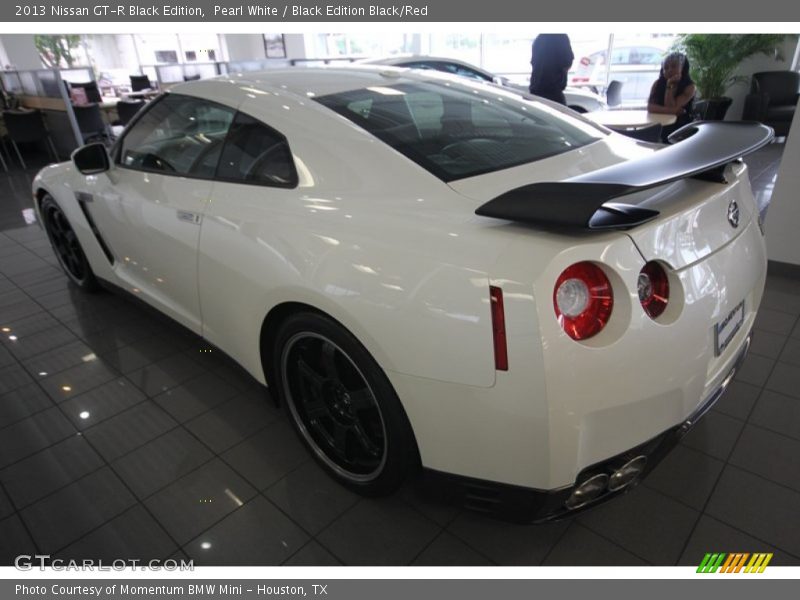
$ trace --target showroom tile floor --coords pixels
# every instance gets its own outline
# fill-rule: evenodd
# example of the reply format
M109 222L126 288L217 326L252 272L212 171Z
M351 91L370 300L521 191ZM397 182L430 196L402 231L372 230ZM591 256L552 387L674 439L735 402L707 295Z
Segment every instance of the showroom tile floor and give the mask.
M86 296L72 287L61 273L43 232L32 221L29 187L33 171L0 175L0 564L10 564L17 554L43 553L66 558L192 558L196 564L327 565L695 565L707 551L774 551L773 565L800 564L800 292L800 280L770 275L751 353L728 393L643 484L626 496L568 521L523 527L427 500L413 481L394 497L379 500L358 498L329 480L310 458L264 390L225 357L209 351L201 339L127 298L107 293ZM749 158L752 182L765 211L782 150L776 143Z

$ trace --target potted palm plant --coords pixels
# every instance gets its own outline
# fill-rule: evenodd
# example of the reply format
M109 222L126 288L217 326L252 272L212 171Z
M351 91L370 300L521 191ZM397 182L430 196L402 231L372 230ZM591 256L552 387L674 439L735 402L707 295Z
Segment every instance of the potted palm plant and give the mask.
M674 50L685 53L689 61L691 69L690 74L695 83L702 102L702 108L698 107L704 119L722 120L733 99L724 95L732 85L747 81L748 77L734 74L742 60L758 54L770 55L777 60L781 60L781 44L786 36L782 34L703 34L693 33L679 35L673 46Z

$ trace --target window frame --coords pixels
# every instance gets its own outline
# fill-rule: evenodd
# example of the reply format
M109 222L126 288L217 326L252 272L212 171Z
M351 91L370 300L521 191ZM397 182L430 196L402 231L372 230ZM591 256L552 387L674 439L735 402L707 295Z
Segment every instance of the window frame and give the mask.
M236 110L234 117L224 139L214 174L214 181L245 185L249 185L282 189L296 189L299 185L299 176L288 139L284 134L264 122L260 119L244 111ZM250 181L232 178L224 178L219 175L221 159L224 154L230 138L231 130L239 115L243 115L252 119L275 135L285 143L290 159L290 166L293 177L291 183L285 185L259 181Z
M136 115L126 128L123 135L116 141L112 151L114 163L118 168L131 171L197 180L213 181L219 161L214 167L214 175L209 176L189 173L181 173L127 166L122 161L122 156L124 141L139 121L155 106L170 97L179 97L192 99L212 105L232 112L233 116L231 122L232 123L238 111L235 107L191 95L165 92L153 99L141 110ZM229 125L222 142L223 148L230 130Z
M285 135L256 117L235 107L192 95L168 92L164 92L149 102L142 110L138 112L128 125L121 137L117 139L111 149L110 154L116 167L124 170L165 176L207 181L284 189L296 189L299 184L298 173L289 141ZM147 169L124 165L122 161L122 155L124 140L142 118L155 106L170 96L194 99L203 102L228 110L233 113L233 117L223 139L219 156L214 167L214 172L212 176L187 173L168 172L154 169ZM289 153L291 167L294 177L291 185L280 185L257 181L247 181L229 178L218 177L220 162L228 142L232 126L240 114L244 115L254 120L274 134L285 142Z

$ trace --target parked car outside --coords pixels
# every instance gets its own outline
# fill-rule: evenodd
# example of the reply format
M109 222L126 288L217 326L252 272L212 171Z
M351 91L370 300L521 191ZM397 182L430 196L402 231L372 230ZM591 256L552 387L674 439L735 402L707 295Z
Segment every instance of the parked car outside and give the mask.
M612 47L610 70L608 81L617 80L622 83L622 102L646 102L652 84L658 77L665 50L656 46L631 45ZM602 49L582 57L574 62L575 68L570 74L568 80L570 85L602 90L606 85L609 66L607 58L608 50Z
M528 87L513 83L508 78L496 75L463 61L449 58L410 55L376 59L368 59L359 62L366 64L380 64L411 68L436 70L508 87L524 93L529 93ZM587 89L580 89L568 87L565 91L568 107L578 112L588 112L607 109L607 104L602 96Z

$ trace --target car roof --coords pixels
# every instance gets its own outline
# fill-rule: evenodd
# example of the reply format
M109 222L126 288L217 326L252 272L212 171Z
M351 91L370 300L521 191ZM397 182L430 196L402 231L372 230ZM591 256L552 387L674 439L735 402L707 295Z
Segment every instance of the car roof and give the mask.
M434 71L426 71L422 72L393 66L361 64L357 65L316 67L298 67L239 73L233 73L209 79L182 83L171 87L170 91L198 93L205 88L217 87L220 83L227 84L238 89L237 95L243 96L249 93L290 93L304 98L345 92L362 88L425 81L433 79L452 80L450 75Z

